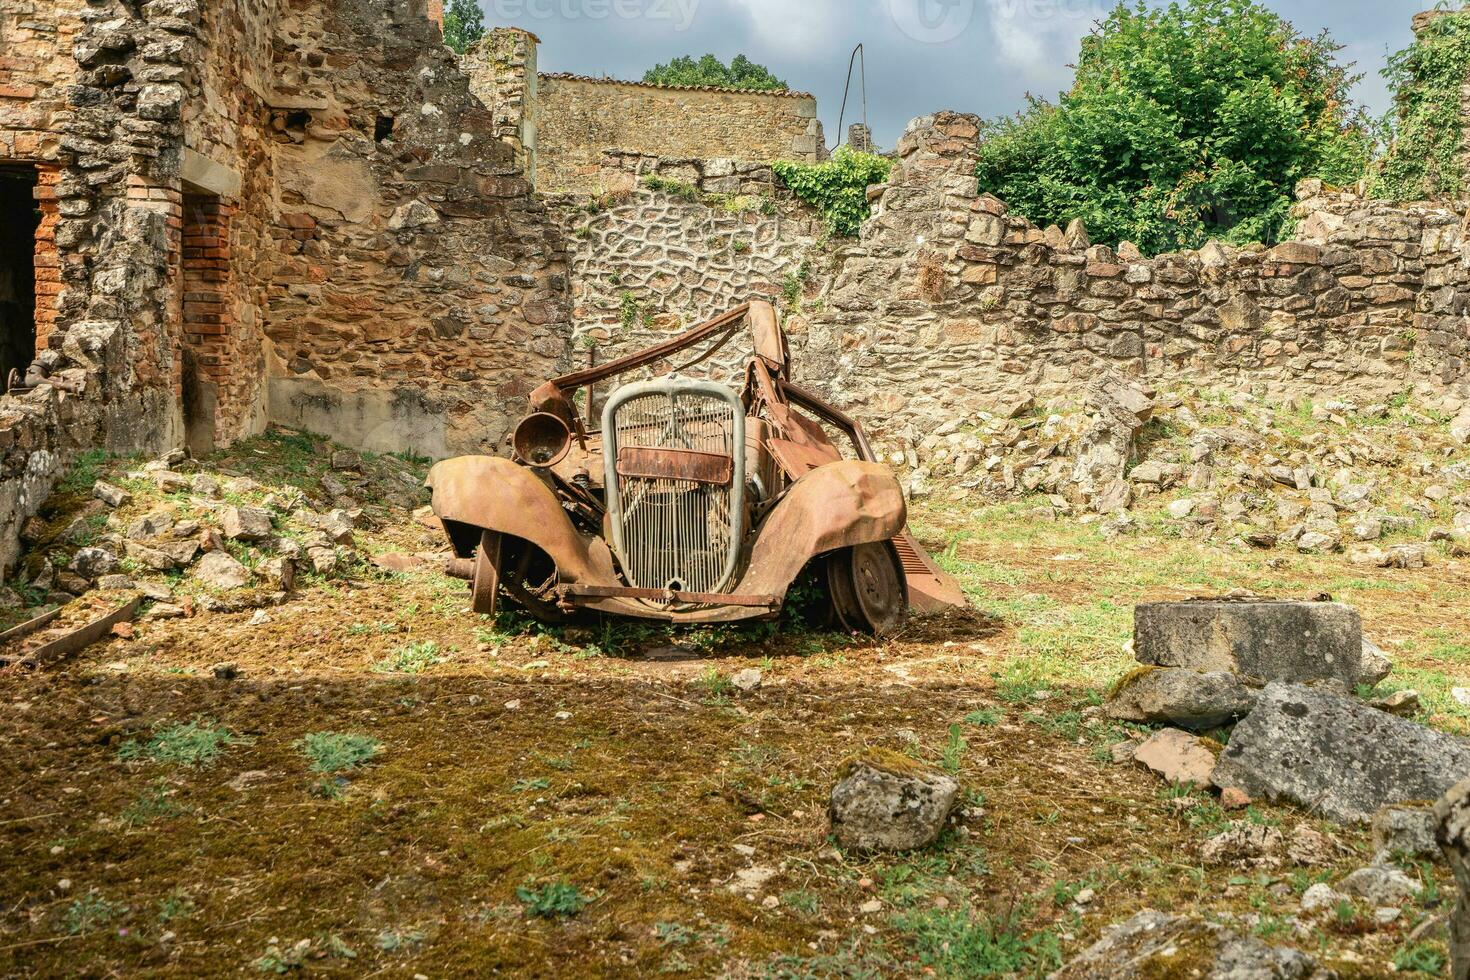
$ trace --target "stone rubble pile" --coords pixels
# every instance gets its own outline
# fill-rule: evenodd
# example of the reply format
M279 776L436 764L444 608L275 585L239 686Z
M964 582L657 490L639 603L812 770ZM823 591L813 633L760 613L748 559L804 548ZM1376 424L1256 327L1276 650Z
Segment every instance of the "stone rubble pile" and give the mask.
M96 481L86 501L59 531L35 517L27 534L34 547L28 571L0 595L4 604L19 605L25 592L50 604L62 605L94 589L141 592L153 602L143 617L157 619L187 616L195 609L231 611L282 602L294 588L299 571L327 578L348 573L354 565L354 531L366 518L361 498L382 500L385 488L371 485L357 453L338 451L332 458L334 469L321 477L322 495L268 488L251 479L207 472L182 450L173 450L135 470ZM416 502L417 478L393 469L393 489L408 505Z
M1091 380L1081 411L1042 413L1032 398L1009 399L971 417L952 420L927 433L909 432L884 449L890 462L907 470L908 489L916 497L946 492L953 500L978 502L1035 495L1037 519L1076 515L1086 522L1107 515L1106 533L1124 533L1136 526L1136 513L1159 509L1163 522L1185 536L1260 548L1291 548L1306 553L1347 552L1354 563L1385 568L1423 568L1439 545L1452 557L1470 557L1470 467L1457 447L1470 441L1470 407L1446 398L1435 411L1460 413L1449 425L1407 407L1328 402L1311 406L1310 421L1317 431L1297 434L1308 414L1277 411L1246 394L1235 393L1222 403L1176 393L1158 394L1110 370Z

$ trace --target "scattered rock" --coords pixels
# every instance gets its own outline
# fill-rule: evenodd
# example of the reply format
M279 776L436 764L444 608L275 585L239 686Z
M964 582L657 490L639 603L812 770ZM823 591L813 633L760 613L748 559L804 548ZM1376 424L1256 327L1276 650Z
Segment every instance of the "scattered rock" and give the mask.
M1220 925L1146 909L1124 922L1108 927L1099 941L1052 975L1050 980L1149 980L1160 977L1195 977L1224 980L1324 980L1331 975L1320 970L1309 956L1290 948L1269 946L1257 938L1242 936Z
M1278 829L1248 822L1234 822L1221 833L1205 841L1200 848L1201 859L1211 865L1236 864L1250 866L1266 865L1279 867L1286 843L1285 836Z
M150 571L165 572L174 570L178 564L174 558L161 550L144 546L132 540L125 543L125 552L128 558L142 565Z
M1333 841L1306 824L1299 824L1290 835L1287 845L1287 854L1293 864L1310 867L1328 864L1333 861L1337 848Z
M160 536L168 532L174 526L174 519L172 513L165 511L156 511L136 520L128 527L127 536L132 541L146 541Z
M1227 672L1268 681L1338 680L1349 687L1372 682L1379 665L1365 663L1360 614L1344 604L1321 602L1204 600L1199 601L1139 604L1135 612L1135 655L1140 664L1191 669L1209 672Z
M1214 744L1180 729L1167 728L1160 731L1138 746L1133 756L1134 761L1150 769L1168 782L1193 784L1197 786L1208 786L1217 760Z
M115 508L121 507L131 502L132 497L127 491L103 481L97 481L93 488L93 496L110 507Z
M307 555L314 573L328 578L336 573L340 564L340 560L334 548L327 547L314 547L308 549Z
M146 621L185 618L186 610L176 604L157 602L140 617Z
M1384 697L1373 699L1370 703L1372 707L1396 716L1406 718L1411 718L1419 712L1421 706L1420 695L1416 690L1408 689L1394 692Z
M1470 772L1470 741L1434 731L1374 709L1352 697L1306 686L1275 683L1266 686L1251 713L1236 727L1213 775L1218 787L1239 787L1258 799L1287 800L1344 822L1367 822L1383 805L1439 797L1458 774Z
M1351 900L1347 896L1325 883L1320 882L1310 886L1303 894L1300 906L1301 910L1306 913L1334 910L1343 903Z
M1396 854L1417 858L1438 858L1441 850L1435 837L1435 822L1432 807L1425 805L1390 805L1380 809L1372 818L1372 832L1376 855L1375 862L1382 863Z
M193 576L210 588L221 590L228 590L246 587L251 579L251 573L246 567L226 552L217 551L206 554L193 571Z
M1222 791L1220 803L1223 809L1230 810L1243 809L1251 805L1253 801L1249 795L1237 787L1229 787Z
M1422 887L1421 883L1394 867L1375 865L1355 870L1339 883L1339 890L1350 896L1359 898L1376 907L1395 906L1418 895Z
M762 686L763 678L761 671L753 668L747 668L738 672L731 677L731 682L734 687L743 692L749 693L757 690Z
M1245 716L1254 703L1255 695L1235 674L1220 671L1206 672L1183 668L1143 668L1125 677L1113 690L1106 706L1107 714L1114 719L1149 724L1171 724L1197 730L1211 729Z
M210 670L212 674L216 679L225 680L234 680L238 678L240 674L238 666L232 663L218 663L211 666Z
M904 851L928 846L938 838L954 806L960 786L953 779L895 752L870 748L843 765L831 795L830 813L832 828L843 847L859 850Z
M331 469L339 471L357 471L361 469L362 461L360 454L351 450L335 450L331 456Z
M241 507L230 506L223 511L222 525L224 536L232 540L259 541L269 537L272 532L272 518L270 512L262 508L245 506Z
M77 551L68 567L74 573L90 581L95 581L114 572L118 566L118 557L111 552L97 547L86 547Z
M136 584L132 578L123 574L107 574L97 578L96 587L105 591L131 591L137 588Z

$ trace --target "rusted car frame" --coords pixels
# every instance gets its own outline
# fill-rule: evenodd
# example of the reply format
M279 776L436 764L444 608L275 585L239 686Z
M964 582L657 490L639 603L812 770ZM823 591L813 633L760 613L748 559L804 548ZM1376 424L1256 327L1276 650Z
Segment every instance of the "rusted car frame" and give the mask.
M896 476L876 458L858 422L789 380L788 345L770 304L754 301L651 348L547 382L530 395L530 410L511 438L513 458L471 456L440 462L428 476L435 510L456 553L448 571L471 582L476 612L492 613L503 598L548 622L596 614L686 623L720 623L777 616L795 582L809 571L824 585L833 619L842 626L882 634L901 625L910 608L929 610L964 604L963 594L906 532L906 504ZM749 331L753 347L741 390L682 374L717 353L742 331ZM708 348L689 362L611 391L593 428L577 403L591 404L597 384L654 366L703 344ZM830 439L827 427L851 443L847 458Z

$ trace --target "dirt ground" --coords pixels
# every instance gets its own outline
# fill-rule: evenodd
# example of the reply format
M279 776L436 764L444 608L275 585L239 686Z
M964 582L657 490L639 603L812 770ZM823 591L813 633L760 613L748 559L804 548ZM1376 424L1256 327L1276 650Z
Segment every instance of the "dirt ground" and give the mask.
M1109 684L1129 670L1128 639L1135 602L1248 589L1289 598L1328 593L1361 609L1368 631L1399 664L1385 689L1417 687L1426 705L1420 720L1449 731L1470 732L1470 713L1450 692L1470 685L1466 563L1440 558L1417 572L1354 568L1339 557L1256 551L1182 537L1144 519L1136 533L1108 541L1094 525L1027 519L1026 503L917 506L914 527L973 595L973 613L918 622L885 643L786 626L692 631L616 628L553 630L471 616L465 586L438 573L435 536L397 505L374 511L356 547L403 572L365 563L342 579L307 577L284 605L143 623L50 670L0 673L0 977L303 974L358 976L1039 976L1095 940L1103 927L1146 907L1203 914L1270 941L1301 947L1346 977L1443 972L1443 934L1432 926L1452 899L1443 870L1407 865L1427 888L1382 926L1365 907L1299 916L1301 892L1369 862L1369 835L1275 805L1227 814L1212 795L1166 786L1111 753L1141 730L1108 721L1098 707ZM964 787L961 815L937 845L917 854L873 857L839 851L829 839L826 806L835 769L865 745L901 751L953 771ZM1205 865L1198 846L1234 820L1321 831L1330 847L1306 864ZM306 736L326 732L363 736L378 752L337 773L312 772ZM150 750L187 727L217 733L215 757L194 762ZM314 487L320 464L272 466L267 442L262 483ZM751 666L764 675L760 690L743 694L728 679Z

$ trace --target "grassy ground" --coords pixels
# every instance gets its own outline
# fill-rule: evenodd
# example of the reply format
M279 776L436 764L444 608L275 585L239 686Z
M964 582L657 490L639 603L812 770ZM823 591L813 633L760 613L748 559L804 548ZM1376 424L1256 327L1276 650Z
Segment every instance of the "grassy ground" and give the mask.
M1138 533L1108 541L1093 527L1028 519L1033 502L920 508L914 526L972 593L976 614L920 623L886 643L790 629L548 631L469 615L464 584L443 578L427 557L439 543L400 506L380 505L357 543L362 556L427 556L405 573L352 564L346 578L312 580L255 626L250 611L148 623L51 673L0 675L0 881L0 976L248 974L618 976L1036 976L1096 939L1102 927L1145 907L1199 912L1318 955L1348 977L1443 970L1443 944L1405 939L1426 917L1444 912L1449 882L1441 873L1392 925L1370 928L1365 908L1292 923L1302 891L1368 862L1367 835L1270 805L1227 815L1210 796L1172 789L1111 759L1110 746L1131 734L1096 710L1103 692L1132 662L1125 650L1134 602L1247 589L1292 598L1328 593L1361 609L1369 632L1399 663L1386 688L1413 685L1426 697L1425 723L1470 732L1470 715L1448 692L1470 682L1465 566L1443 559L1420 571L1361 570L1340 557L1251 552L1190 540L1146 516ZM827 837L826 800L834 770L867 745L900 750L955 772L965 788L962 817L937 845L916 855L872 857L838 851ZM1336 842L1335 854L1309 866L1215 867L1202 864L1197 846L1233 819L1316 828ZM209 465L248 470L261 484L319 492L320 448L279 439L254 442ZM742 695L728 678L751 665L766 675L760 691Z

